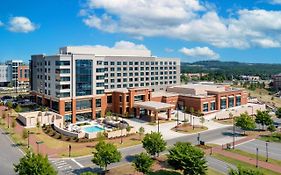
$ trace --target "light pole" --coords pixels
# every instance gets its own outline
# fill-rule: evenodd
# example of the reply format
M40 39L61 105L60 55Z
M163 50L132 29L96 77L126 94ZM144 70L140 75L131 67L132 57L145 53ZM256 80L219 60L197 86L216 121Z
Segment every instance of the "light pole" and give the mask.
M10 114L8 112L8 129L10 126Z
M177 107L177 127L179 124L179 112L178 111L179 109ZM185 113L184 114L185 116Z
M69 157L71 157L71 145L69 145Z
M158 124L157 125L158 125L158 133L160 132L160 126L159 126L159 117L157 116L157 119L158 119ZM157 114L158 115L158 114Z
M197 137L198 145L200 144L200 134L199 132Z
M120 123L121 133L121 137L120 144L124 144L123 143L123 117L121 121L122 121L122 123Z
M234 117L232 117L233 121L233 149L235 149L235 126Z
M258 166L258 152L259 152L258 148L256 148L256 169Z
M194 131L194 116L192 116L192 127Z
M28 150L29 148L29 139L30 131L28 131Z
M268 162L268 142L265 142L266 156L266 162Z
M37 153L39 154L40 149L39 151L39 145L45 143L42 141L36 141L37 147Z

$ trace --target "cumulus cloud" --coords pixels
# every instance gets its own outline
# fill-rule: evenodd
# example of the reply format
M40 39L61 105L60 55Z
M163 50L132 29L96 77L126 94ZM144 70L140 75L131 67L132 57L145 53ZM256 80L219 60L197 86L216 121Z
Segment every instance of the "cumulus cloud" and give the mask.
M111 0L88 0L87 8L81 10L88 12L83 14L83 22L88 26L103 31L111 33L125 33L131 36L145 37L158 36L162 36L181 39L189 41L203 42L218 47L242 48L243 49L251 47L280 47L281 43L281 11L274 11L259 9L254 10L244 9L233 12L235 14L228 17L220 17L216 11L216 8L211 8L210 4L205 4L198 0L145 0L125 0L121 1ZM102 14L94 13L98 10L103 12Z
M3 26L4 26L4 24L1 20L0 22L0 27Z
M218 54L209 48L207 47L201 47L189 48L185 48L185 47L179 50L179 51L185 55L188 56L199 59L205 59L203 60L213 59L217 59L219 58L219 54Z
M8 29L9 31L13 32L26 33L31 32L37 29L38 27L37 25L33 23L26 17L18 16L19 17L14 17L10 18Z
M136 44L132 42L128 41L121 40L121 41L114 42L116 43L111 47L103 45L86 46L83 47L88 47L103 48L108 49L112 48L114 49L129 50L148 50L145 45L141 44Z
M269 3L274 4L281 4L281 0L271 0L271 2Z

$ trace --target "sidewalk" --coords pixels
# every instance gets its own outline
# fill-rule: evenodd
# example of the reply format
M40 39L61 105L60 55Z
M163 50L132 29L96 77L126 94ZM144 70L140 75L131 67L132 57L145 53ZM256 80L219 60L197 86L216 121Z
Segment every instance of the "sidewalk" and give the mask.
M235 153L227 151L218 146L213 148L212 152L215 153L222 155L226 157L232 158L240 161L243 162L250 164L254 166L256 166L256 159L251 158ZM281 167L277 165L262 161L258 161L258 166L265 169L268 169L275 172L280 173L281 171ZM237 145L246 142L250 141L257 138L257 136L251 136L242 139L236 142L235 141L235 145ZM210 149L209 151L205 151L209 153L210 153Z

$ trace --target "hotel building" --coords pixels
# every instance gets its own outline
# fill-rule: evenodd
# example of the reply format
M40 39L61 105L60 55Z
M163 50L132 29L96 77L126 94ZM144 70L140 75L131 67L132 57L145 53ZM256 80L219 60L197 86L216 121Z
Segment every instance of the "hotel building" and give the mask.
M64 47L59 50L59 54L50 56L42 55L32 55L30 65L31 71L30 80L31 92L34 96L33 100L40 104L44 105L64 116L65 121L69 121L74 122L103 116L107 110L124 115L135 115L139 112L134 106L134 102L139 101L147 101L151 100L151 91L166 90L168 86L180 85L180 59L167 59L151 56L150 51L144 50L122 50L105 48L87 47Z

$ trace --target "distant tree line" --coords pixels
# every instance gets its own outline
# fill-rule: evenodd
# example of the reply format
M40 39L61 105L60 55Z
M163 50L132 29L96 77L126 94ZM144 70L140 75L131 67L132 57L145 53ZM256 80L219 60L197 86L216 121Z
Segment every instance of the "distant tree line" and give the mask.
M241 80L240 74L241 75L260 76L262 80L263 79L266 80L270 79L272 75L276 74L281 73L281 64L272 64L250 63L229 62L213 61L198 61L200 62L190 63L181 63L181 69L182 73L208 73L208 76L203 77L200 79L204 80L213 81L219 81L232 80L233 78L237 80Z

